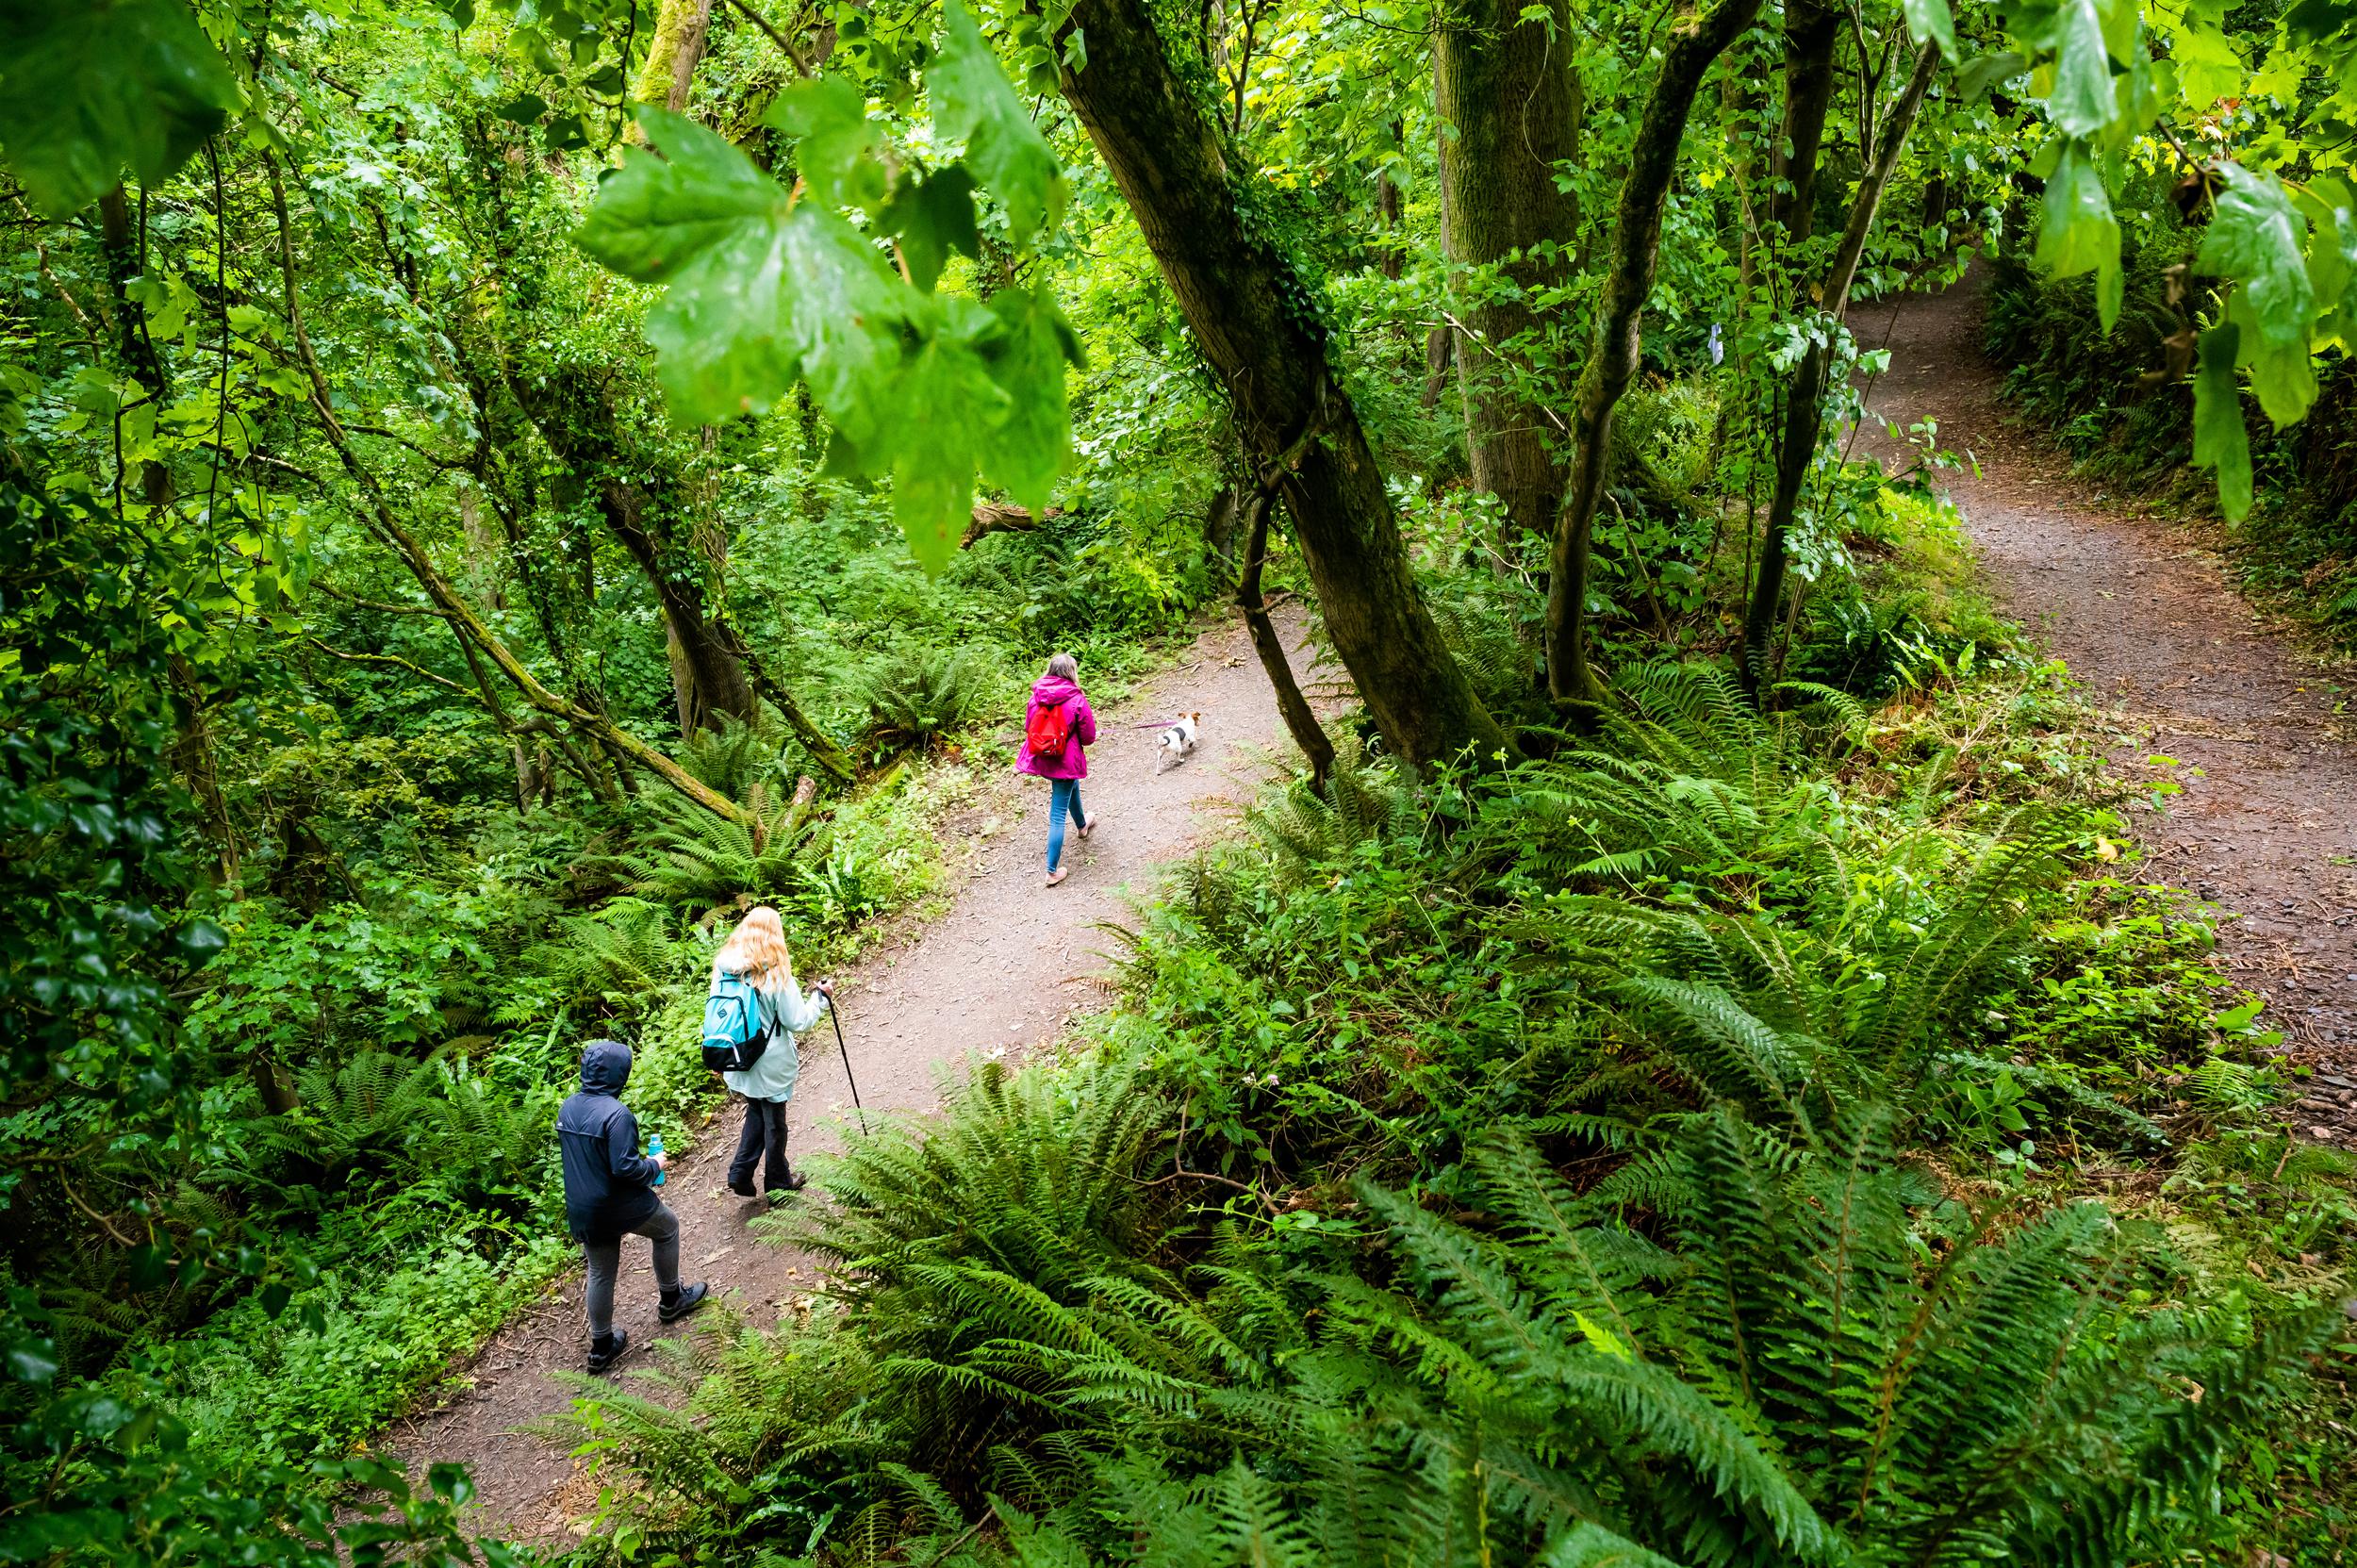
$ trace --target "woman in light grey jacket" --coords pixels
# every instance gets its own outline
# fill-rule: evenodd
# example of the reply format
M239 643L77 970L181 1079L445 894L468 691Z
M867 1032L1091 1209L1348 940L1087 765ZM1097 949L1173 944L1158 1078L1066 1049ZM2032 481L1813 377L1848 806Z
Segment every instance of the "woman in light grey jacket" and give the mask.
M715 983L729 976L751 985L761 1004L761 1027L769 1036L766 1049L748 1069L723 1073L724 1083L746 1099L746 1119L726 1184L742 1197L801 1190L805 1180L792 1173L786 1161L786 1110L799 1079L799 1054L796 1035L815 1025L829 1011L832 985L821 981L806 997L796 982L781 919L774 908L758 907L750 912L716 955L711 977ZM750 1182L757 1164L762 1167L763 1182L757 1189Z

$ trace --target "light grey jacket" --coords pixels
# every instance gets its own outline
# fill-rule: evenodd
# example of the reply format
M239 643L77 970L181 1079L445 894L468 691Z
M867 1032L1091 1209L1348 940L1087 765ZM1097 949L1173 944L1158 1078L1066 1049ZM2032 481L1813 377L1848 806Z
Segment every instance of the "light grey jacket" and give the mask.
M828 999L816 991L805 997L797 982L789 980L781 992L756 989L764 1022L775 1031L762 1056L748 1070L722 1074L728 1088L752 1100L789 1101L799 1081L799 1056L796 1035L813 1027L828 1011Z

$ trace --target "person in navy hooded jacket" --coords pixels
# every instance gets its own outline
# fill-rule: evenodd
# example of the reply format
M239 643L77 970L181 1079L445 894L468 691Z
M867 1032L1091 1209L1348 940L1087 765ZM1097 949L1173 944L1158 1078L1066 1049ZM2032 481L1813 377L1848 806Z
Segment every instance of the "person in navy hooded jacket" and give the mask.
M652 1240L654 1271L660 1290L659 1320L667 1325L684 1317L702 1303L709 1288L701 1281L682 1288L679 1279L680 1230L678 1219L654 1192L654 1180L668 1165L668 1157L642 1155L636 1117L618 1098L632 1068L632 1052L620 1042L599 1039L584 1048L580 1090L560 1106L557 1124L569 1228L585 1254L585 1302L591 1336L587 1365L591 1374L602 1373L623 1354L629 1337L611 1324L622 1236L635 1233Z

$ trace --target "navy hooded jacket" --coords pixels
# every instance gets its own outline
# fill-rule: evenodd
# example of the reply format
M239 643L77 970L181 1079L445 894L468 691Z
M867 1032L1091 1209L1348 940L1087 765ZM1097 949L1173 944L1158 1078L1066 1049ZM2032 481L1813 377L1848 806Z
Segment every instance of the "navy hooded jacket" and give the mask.
M654 1215L662 1205L652 1186L658 1166L639 1152L639 1130L634 1114L617 1098L626 1084L632 1063L630 1048L614 1040L590 1041L583 1052L580 1091L563 1101L556 1120L569 1227L576 1241L613 1242Z

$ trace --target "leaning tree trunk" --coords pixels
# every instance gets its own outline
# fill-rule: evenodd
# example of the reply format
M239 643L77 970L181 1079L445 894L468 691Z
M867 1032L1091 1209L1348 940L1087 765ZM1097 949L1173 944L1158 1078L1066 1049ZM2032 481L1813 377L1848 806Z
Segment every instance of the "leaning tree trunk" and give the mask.
M1769 659L1788 565L1788 538L1802 489L1815 458L1822 428L1823 399L1830 377L1830 346L1821 337L1806 349L1787 393L1786 422L1777 454L1776 476L1754 592L1747 607L1739 673L1745 689L1755 694L1768 675ZM1926 43L1917 57L1914 72L1884 125L1877 159L1854 198L1840 243L1821 289L1821 306L1837 324L1843 318L1856 266L1895 166L1941 58L1937 44Z
M1347 393L1337 379L1310 288L1261 219L1245 213L1219 127L1174 64L1145 0L1079 0L1065 27L1085 32L1086 66L1063 66L1063 90L1122 190L1208 361L1228 391L1243 443L1288 505L1330 638L1388 744L1413 767L1454 756L1470 745L1484 762L1508 744L1451 654L1417 589L1385 482Z
M1508 343L1537 326L1529 294L1562 282L1577 220L1575 201L1558 187L1554 165L1576 155L1581 96L1571 68L1565 0L1550 0L1538 15L1518 0L1450 0L1438 16L1433 44L1444 251L1450 262L1468 267L1499 267L1519 296L1468 298L1456 313L1462 325L1457 356L1466 412L1471 475L1475 487L1495 493L1505 507L1508 536L1546 532L1560 502L1563 470L1546 432L1546 412L1513 385L1527 367Z
M1596 341L1576 395L1571 472L1553 546L1547 618L1547 658L1550 693L1558 703L1593 702L1603 692L1586 654L1587 600L1592 525L1607 477L1614 409L1635 377L1640 359L1641 310L1653 288L1664 207L1692 103L1712 63L1750 25L1760 0L1722 0L1712 10L1673 24L1660 72L1643 110L1619 199L1611 269L1599 307Z

